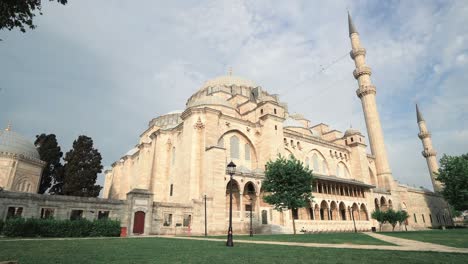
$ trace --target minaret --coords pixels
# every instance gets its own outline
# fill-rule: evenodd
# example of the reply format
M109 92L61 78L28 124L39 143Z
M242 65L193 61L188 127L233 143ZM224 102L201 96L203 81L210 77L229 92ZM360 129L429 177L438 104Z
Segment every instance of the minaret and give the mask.
M370 146L372 154L375 156L375 161L377 176L383 184L377 187L384 187L388 189L392 189L392 185L393 179L387 157L387 154L384 142L384 138L376 103L375 94L376 96L376 88L372 83L370 78L371 72L371 68L367 66L365 60L366 50L361 46L360 42L359 35L348 11L349 37L350 35L352 49L350 53L352 59L354 60L356 68L353 73L358 82L359 87L356 91L357 95L361 100L366 123Z
M433 148L432 144L431 135L427 128L426 123L416 103L417 124L418 123L420 133L418 135L422 142L424 150L423 149L422 154L426 159L430 175L433 187L435 192L439 192L443 189L441 182L437 181L434 174L436 172L438 172L439 168L436 157L436 152Z

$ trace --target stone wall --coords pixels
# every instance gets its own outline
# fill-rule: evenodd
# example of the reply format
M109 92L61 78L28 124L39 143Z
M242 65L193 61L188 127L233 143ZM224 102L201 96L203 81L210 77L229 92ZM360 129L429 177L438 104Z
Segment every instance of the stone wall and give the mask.
M69 219L72 217L79 217L91 220L97 219L101 217L107 217L111 219L116 219L121 220L123 226L125 225L126 215L126 202L121 200L115 200L87 197L82 197L55 195L46 195L6 191L0 191L0 219L5 220L9 213L13 213L13 207L16 215L26 218L45 218L46 214L57 219Z

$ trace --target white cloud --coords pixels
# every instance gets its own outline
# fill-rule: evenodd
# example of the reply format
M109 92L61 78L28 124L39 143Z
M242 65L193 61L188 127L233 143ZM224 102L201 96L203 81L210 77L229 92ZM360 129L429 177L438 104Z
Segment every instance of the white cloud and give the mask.
M378 3L371 1L323 1L319 4L308 1L174 1L165 3L150 1L142 2L102 1L71 1L66 7L45 1L44 15L37 19L38 29L24 35L17 33L3 34L0 68L6 77L1 85L20 88L0 91L0 113L0 123L14 116L21 132L31 135L45 131L55 131L69 146L77 133L92 133L104 156L105 163L110 164L134 144L149 120L157 115L185 107L185 100L206 80L225 73L228 67L233 67L234 74L250 78L272 93L279 93L282 100L289 104L290 111L303 113L314 123L324 122L342 131L352 126L366 132L360 102L355 93L357 85L352 75L354 65L348 54L350 49L345 8L350 8L367 54L367 61L373 70L372 80L377 87L377 100L394 177L402 182L429 187L430 182L417 133L413 102L419 101L432 133L435 146L440 153L459 154L468 148L466 137L468 129L462 118L468 114L466 85L468 24L468 5L462 1L447 2L427 1L423 3L409 1ZM27 94L48 103L34 104L36 108L24 108L20 94ZM37 88L57 96L52 100L38 93ZM75 110L56 111L80 101ZM61 126L50 120L64 120Z

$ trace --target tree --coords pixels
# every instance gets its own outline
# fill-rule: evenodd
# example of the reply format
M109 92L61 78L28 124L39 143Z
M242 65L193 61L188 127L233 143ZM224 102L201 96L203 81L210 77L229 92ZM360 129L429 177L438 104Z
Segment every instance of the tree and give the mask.
M387 223L388 221L392 227L392 231L394 231L395 227L398 222L398 213L392 209L388 209L388 210L384 212L384 217Z
M385 212L381 211L377 209L377 210L372 213L371 216L371 217L377 221L378 221L379 225L379 231L382 231L382 226L387 220L385 214Z
M406 212L408 211L400 210L396 212L397 216L397 220L400 226L400 230L401 228L401 226L404 222L405 224L405 229L407 232L406 225L406 221L409 217L409 214Z
M468 210L468 154L464 154L460 156L450 156L444 154L440 161L440 168L437 174L437 179L444 184L444 188L441 193L448 202L453 206L455 210L460 211Z
M62 172L61 167L62 167L61 160L63 154L60 147L54 134L40 134L42 135L37 135L34 144L36 146L42 161L46 162L46 165L43 170L39 187L39 193L42 194L46 192L52 185L53 182L57 182L57 179L61 178L60 172Z
M288 159L286 159L280 155L275 161L268 161L266 165L265 178L262 187L266 193L264 197L264 201L274 206L275 209L281 212L284 210L291 210L291 212L307 206L313 198L312 193L313 176L311 171L307 168L303 166L302 162L296 159L292 156ZM293 214L293 228L294 234L296 234L295 219Z
M38 10L40 15L42 15L41 8L42 10L42 0L2 0L0 3L0 30L6 29L11 30L18 27L21 32L26 32L26 28L34 29L36 27L33 23L33 19L35 15L36 10ZM67 4L68 0L55 0L63 5ZM48 0L51 1L56 1L54 0Z
M64 159L66 163L64 166L64 178L62 191L64 195L69 195L89 197L97 197L102 187L98 185L95 185L98 173L101 173L103 167L101 164L102 157L98 150L93 147L93 140L89 137L81 135L73 143L73 148L68 152L66 154Z

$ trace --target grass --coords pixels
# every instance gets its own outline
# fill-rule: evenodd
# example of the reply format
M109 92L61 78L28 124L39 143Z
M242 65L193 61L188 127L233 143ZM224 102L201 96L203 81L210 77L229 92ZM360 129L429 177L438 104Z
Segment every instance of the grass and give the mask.
M308 234L286 235L255 235L252 237L245 235L234 236L234 240L238 239L243 240L268 241L293 242L304 243L316 243L339 244L347 244L370 245L393 245L393 244L383 241L374 238L362 233L321 233L317 234ZM217 236L212 238L226 238L226 236Z
M390 257L392 263L463 263L467 260L468 254L458 254L427 252L417 252L366 250L315 248L270 245L248 244L236 243L234 248L227 248L223 242L183 240L166 238L145 238L127 239L104 239L46 240L27 241L23 240L15 241L0 241L0 260L18 260L21 264L34 263L157 263L257 263L266 263L270 264L279 263L358 263L362 264L371 263L376 264L383 263L388 264Z
M433 230L425 231L403 232L386 232L381 234L395 237L414 240L444 245L453 247L464 248L468 248L468 229L451 229L449 230Z

